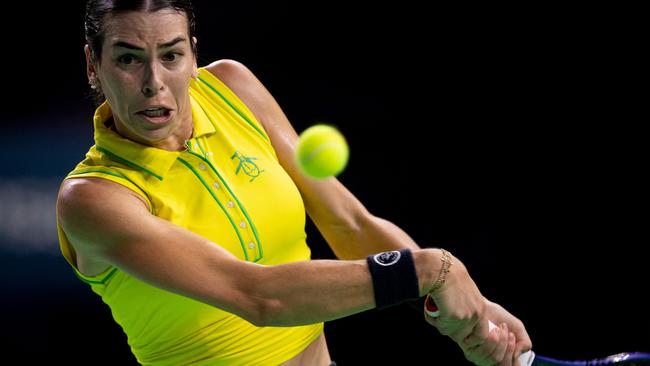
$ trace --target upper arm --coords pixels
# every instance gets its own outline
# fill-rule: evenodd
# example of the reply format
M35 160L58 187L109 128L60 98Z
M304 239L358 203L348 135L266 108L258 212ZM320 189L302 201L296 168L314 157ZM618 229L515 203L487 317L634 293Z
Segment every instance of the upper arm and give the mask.
M294 158L294 151L299 136L274 98L250 70L240 63L230 60L220 60L208 66L207 70L219 78L248 106L267 132L281 164L299 188L305 202L307 212L327 240L332 244L328 237L339 236L350 236L362 226L362 222L371 216L361 202L335 178L323 180L310 179L301 173ZM341 248L332 247L339 257L346 257Z
M61 226L76 248L129 274L155 286L196 299L236 314L254 323L257 315L257 305L254 300L254 284L258 282L255 277L261 266L241 261L216 244L187 230L155 216L148 212L146 206L125 188L115 183L100 179L74 179L65 182L60 192L57 207Z

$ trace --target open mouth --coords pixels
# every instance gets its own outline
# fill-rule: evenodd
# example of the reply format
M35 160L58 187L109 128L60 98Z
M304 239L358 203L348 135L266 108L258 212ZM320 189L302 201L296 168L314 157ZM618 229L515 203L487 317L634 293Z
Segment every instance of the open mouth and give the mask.
M152 122L157 123L166 122L170 118L171 114L171 110L163 107L158 107L156 108L149 108L139 112L137 114Z
M149 117L160 117L165 115L169 113L169 110L168 110L164 108L154 108L152 109L147 109L141 112L142 113Z

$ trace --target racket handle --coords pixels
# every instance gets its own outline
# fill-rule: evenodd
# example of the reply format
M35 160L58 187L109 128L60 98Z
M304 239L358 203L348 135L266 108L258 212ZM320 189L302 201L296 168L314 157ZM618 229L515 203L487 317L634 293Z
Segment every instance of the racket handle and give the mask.
M434 318L439 317L440 313L439 309L431 297L428 294L425 301L425 311L427 315ZM535 358L535 353L531 350L519 355L519 360L520 366L531 366ZM493 329L498 328L492 321L488 321L489 332L491 333Z

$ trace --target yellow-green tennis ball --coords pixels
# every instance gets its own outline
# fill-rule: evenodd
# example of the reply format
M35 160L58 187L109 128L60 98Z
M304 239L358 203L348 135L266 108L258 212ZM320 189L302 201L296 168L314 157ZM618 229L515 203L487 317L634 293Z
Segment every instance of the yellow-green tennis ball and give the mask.
M347 164L349 156L349 147L343 135L335 128L331 126L322 124L317 124L307 129L301 133L296 147L296 157L298 165L305 174L314 178L322 179L337 175L343 171Z

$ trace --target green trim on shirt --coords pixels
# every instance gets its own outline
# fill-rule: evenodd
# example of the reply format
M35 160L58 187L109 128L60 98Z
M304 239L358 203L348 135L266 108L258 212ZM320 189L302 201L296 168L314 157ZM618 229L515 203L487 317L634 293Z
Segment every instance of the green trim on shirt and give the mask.
M268 137L243 113L238 109L227 99L215 88L205 80L199 76L199 80L209 87L213 91L227 104L241 117L252 127L266 140L269 141Z
M147 169L138 165L119 156L113 153L106 149L96 145L97 150L108 155L111 159L132 167L138 169L147 173L153 176L159 180L163 182L163 178Z
M230 222L234 229L240 242L242 248L245 256L246 261L250 261L248 255L244 241L236 225L231 217L223 205L219 200L214 192L209 185L198 172L194 169L190 163L180 157L176 158L197 176L197 177L206 188L221 208ZM191 154L199 156L194 153Z
M117 268L114 267L102 280L91 280L84 278L76 269L74 272L80 280L81 280L86 283L93 285L93 284L98 285L105 285L108 280L113 277L116 272L117 272Z
M259 249L259 257L255 259L255 263L256 262L263 258L263 251L262 244L255 226L252 220L248 214L246 210L237 197L231 189L227 183L215 168L209 160L195 153L190 151L190 154L197 156L208 164L216 175L217 175L228 191L237 203L242 212L246 218L253 232L255 238L257 242Z

